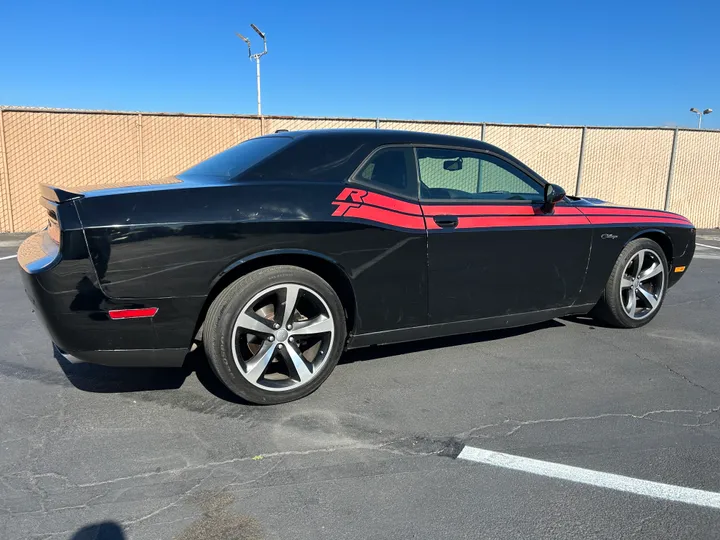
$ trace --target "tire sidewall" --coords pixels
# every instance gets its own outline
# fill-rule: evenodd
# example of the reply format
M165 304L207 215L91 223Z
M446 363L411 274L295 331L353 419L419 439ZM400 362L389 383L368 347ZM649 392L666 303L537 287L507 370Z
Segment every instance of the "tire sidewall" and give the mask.
M210 363L216 375L235 394L251 402L259 404L274 404L283 403L301 398L315 391L328 377L336 365L345 347L346 333L346 324L343 306L333 289L321 278L313 273L298 267L284 266L276 266L259 270L251 273L232 284L226 296L226 303L216 320L207 322L216 325L213 331L215 335L209 356ZM308 384L286 391L272 391L264 390L252 384L241 374L233 356L232 339L236 319L245 305L257 294L267 288L282 284L297 284L312 290L325 301L333 318L335 333L333 343L318 374Z

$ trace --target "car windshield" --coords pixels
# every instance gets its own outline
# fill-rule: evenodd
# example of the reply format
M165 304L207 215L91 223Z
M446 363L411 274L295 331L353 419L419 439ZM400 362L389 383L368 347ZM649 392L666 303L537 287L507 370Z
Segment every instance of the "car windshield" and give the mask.
M230 148L205 160L183 172L182 175L191 175L212 176L232 178L286 146L293 140L289 137L269 137L252 139Z

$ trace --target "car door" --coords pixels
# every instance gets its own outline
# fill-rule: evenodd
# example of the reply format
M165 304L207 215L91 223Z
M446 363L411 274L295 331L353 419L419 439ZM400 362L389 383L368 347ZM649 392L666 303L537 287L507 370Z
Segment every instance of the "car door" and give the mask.
M425 217L428 239L429 322L444 323L532 312L572 306L581 290L589 257L591 234L587 219L568 201L559 202L551 212L544 212L544 181L528 170L523 170L504 156L487 151L441 147L416 147L416 155L418 166L421 206Z
M340 258L351 279L358 304L359 326L363 334L427 325L427 247L424 221L419 204L415 157L413 148L407 145L388 145L377 149L365 160L333 203L337 207L333 215L348 220L358 220L364 226L352 234L346 234L348 244Z

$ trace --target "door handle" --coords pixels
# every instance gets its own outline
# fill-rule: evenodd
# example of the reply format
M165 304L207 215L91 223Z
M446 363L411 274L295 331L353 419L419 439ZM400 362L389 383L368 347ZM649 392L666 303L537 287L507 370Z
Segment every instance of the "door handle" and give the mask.
M457 216L442 215L440 216L434 216L433 219L437 225L443 228L455 228L458 224L458 220Z

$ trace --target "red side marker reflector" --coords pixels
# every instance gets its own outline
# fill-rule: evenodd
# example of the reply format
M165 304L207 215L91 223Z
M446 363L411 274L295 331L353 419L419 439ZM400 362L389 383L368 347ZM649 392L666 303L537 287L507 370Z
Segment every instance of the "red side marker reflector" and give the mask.
M115 320L135 318L151 318L158 312L158 308L154 307L149 308L130 309L116 310L112 310L108 312L111 319Z

